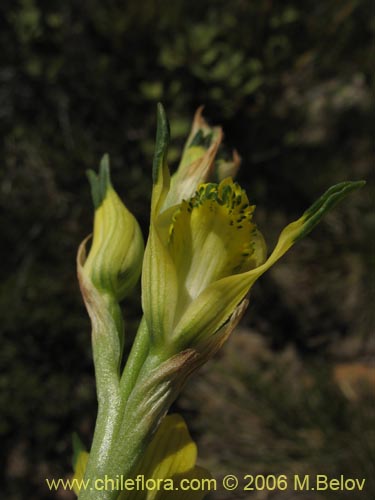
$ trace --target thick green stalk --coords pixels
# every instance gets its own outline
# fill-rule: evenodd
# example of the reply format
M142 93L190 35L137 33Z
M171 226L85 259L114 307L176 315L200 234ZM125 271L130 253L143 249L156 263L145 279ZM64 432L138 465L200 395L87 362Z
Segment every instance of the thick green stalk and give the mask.
M130 477L147 446L160 420L165 413L175 397L173 386L168 378L164 378L165 371L159 358L148 355L141 369L137 380L126 402L120 393L118 398L113 398L108 406L107 401L99 405L97 422L90 456L85 475L85 480L89 482L89 489L80 491L79 500L116 500L120 491L111 491L111 480Z
M119 371L123 341L123 323L121 311L118 303L105 294L99 294L95 288L84 282L85 299L92 322L92 342L98 398L98 412L94 436L84 479L88 487L80 491L79 500L116 500L120 492L112 489L112 480L117 481L122 475L125 479L130 476L146 448L160 420L175 397L174 385L169 378L175 370L163 365L164 358L150 354L149 349L150 345L147 327L145 320L141 321L132 349L121 377Z
M114 440L118 426L120 403L121 399L119 388L119 361L121 357L123 330L123 322L121 312L118 304L108 300L102 300L100 312L96 309L96 315L90 314L92 321L92 344L95 369L98 403L98 412L93 440L88 463L86 469L85 478L94 489L81 490L79 499L108 499L117 497L108 497L106 491L97 491L94 485L95 480L105 474L107 469L106 458ZM111 320L106 322L98 320L103 317Z

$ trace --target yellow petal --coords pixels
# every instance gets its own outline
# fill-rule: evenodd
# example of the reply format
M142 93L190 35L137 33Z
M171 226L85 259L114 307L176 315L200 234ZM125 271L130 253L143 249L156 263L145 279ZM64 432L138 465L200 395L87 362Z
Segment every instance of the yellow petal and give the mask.
M156 227L150 227L149 239L146 246L142 274L142 305L147 326L154 343L166 347L168 343L167 333L171 330L174 321L177 298L177 281L175 267L173 262L166 248Z
M169 172L166 160L169 141L169 127L163 106L158 104L157 134L153 168L153 188L151 204L151 213L150 230L144 257L142 275L142 304L148 329L156 344L165 345L166 335L174 321L175 305L177 298L177 282L174 264L166 248L162 228L158 223L162 204L169 188Z

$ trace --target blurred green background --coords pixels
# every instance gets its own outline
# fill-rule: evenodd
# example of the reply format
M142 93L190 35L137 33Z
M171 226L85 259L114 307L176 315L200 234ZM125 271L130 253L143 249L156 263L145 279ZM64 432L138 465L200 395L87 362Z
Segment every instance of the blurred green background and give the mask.
M164 102L172 128L171 166L175 166L196 108L203 103L208 121L223 125L228 149L237 148L244 161L238 178L257 207L256 220L271 247L280 229L303 212L331 183L370 177L371 155L370 127L374 124L370 83L374 20L370 1L348 0L305 1L241 0L173 0L101 0L2 0L0 7L0 157L1 288L0 293L0 381L1 497L10 500L26 499L73 498L68 492L50 493L45 486L45 477L66 477L71 471L71 431L78 431L89 446L96 414L89 322L80 297L75 274L75 252L80 241L91 231L92 209L85 169L96 168L103 152L110 152L114 183L147 234L156 101ZM254 287L248 314L221 354L194 377L175 406L184 415L199 446L202 463L218 478L225 474L268 473L319 473L368 479L364 493L332 493L333 498L369 499L375 496L374 472L374 339L371 335L374 274L371 190L371 183L327 216L314 233L296 247ZM293 499L293 491L281 492L217 492L209 498ZM139 302L135 299L123 306L130 338L141 312ZM329 492L297 494L306 499L330 498Z

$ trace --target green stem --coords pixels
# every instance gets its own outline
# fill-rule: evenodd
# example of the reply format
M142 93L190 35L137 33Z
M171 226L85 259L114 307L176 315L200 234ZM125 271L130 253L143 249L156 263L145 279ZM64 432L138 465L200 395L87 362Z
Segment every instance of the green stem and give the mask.
M142 317L137 333L121 377L120 384L120 390L122 402L125 404L137 380L139 374L148 354L150 342L149 339L149 334L145 318Z
M99 405L97 422L91 451L85 474L85 481L89 481L87 490L82 489L78 500L116 500L120 492L117 490L111 491L112 484L110 480L130 477L145 450L160 419L167 410L172 401L171 387L168 381L160 380L155 374L160 363L159 357L148 355L139 371L137 381L125 403L121 395L117 400L112 400L113 406ZM134 356L134 367L136 365Z
M120 491L111 491L112 481L122 477L129 477L145 450L152 434L162 416L168 408L170 399L170 388L168 383L152 377L162 360L158 357L149 353L149 336L145 318L141 320L132 348L120 379L107 339L115 337L114 327L122 331L122 322L118 319L122 312L107 302L107 308L112 320L105 325L103 321L93 323L93 350L98 396L98 413L92 445L84 479L88 482L88 489L82 489L78 500L117 500Z

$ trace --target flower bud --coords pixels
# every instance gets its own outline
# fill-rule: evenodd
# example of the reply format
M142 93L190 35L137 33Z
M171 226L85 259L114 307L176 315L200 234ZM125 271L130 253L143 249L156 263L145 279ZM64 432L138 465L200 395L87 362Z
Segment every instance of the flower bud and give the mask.
M109 169L109 158L106 154L101 161L100 170L98 175L92 171L88 171L88 175L91 186L93 200L95 209L93 239L90 251L82 270L91 280L95 287L99 290L113 295L117 301L120 301L131 292L139 278L141 270L144 250L143 237L139 226L135 218L124 205L111 184Z

